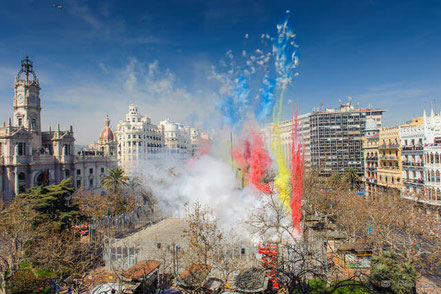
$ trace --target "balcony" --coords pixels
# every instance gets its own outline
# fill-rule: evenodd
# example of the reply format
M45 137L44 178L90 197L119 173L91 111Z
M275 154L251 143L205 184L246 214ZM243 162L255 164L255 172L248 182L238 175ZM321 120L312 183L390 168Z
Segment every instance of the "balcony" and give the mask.
M365 181L368 183L372 183L376 184L377 183L377 179L373 178L365 178Z
M377 162L378 161L378 157L366 157L366 161L370 162L374 161L372 162Z
M380 159L383 160L397 160L397 157L395 156L389 155L387 156L381 156Z
M381 149L396 149L400 147L401 146L397 143L390 143L386 144L380 144L379 147Z
M378 167L378 169L379 173L382 169L383 170L386 172L395 171L399 171L399 167L397 166L382 166Z
M402 181L406 184L415 185L424 185L424 180L422 179L405 179Z
M421 170L424 166L424 165L421 161L420 163L414 162L403 161L402 163L403 167L408 168L421 168Z
M408 152L423 151L423 145L408 145L406 146L402 146L402 152L404 153Z
M377 167L366 167L366 170L371 171L376 171L377 169Z

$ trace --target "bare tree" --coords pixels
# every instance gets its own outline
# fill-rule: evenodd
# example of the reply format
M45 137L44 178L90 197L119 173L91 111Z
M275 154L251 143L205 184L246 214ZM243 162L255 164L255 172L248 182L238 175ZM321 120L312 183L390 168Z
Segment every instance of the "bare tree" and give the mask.
M8 280L16 273L25 257L24 252L28 244L28 241L33 239L32 228L32 224L35 214L26 204L24 200L20 199L16 199L1 211L0 218L0 289L0 293L6 293L6 288Z

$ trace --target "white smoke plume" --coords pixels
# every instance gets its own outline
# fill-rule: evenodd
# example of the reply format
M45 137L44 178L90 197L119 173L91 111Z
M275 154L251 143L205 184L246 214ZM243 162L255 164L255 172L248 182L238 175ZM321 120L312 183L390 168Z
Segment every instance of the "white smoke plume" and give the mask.
M181 160L176 160L170 159L158 166L151 162L145 162L139 172L143 177L145 185L150 188L157 199L162 212L169 216L176 217L185 217L185 203L191 204L197 202L207 206L212 209L216 217L221 228L225 230L236 229L245 227L244 223L248 218L253 209L260 200L262 196L254 189L250 187L241 188L240 180L236 177L235 172L229 164L219 159L213 157L208 154L199 158L195 158L185 162Z

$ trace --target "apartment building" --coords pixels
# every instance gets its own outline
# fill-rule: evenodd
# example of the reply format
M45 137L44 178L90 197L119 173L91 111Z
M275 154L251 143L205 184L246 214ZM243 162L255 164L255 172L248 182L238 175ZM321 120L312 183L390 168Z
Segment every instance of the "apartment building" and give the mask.
M363 147L363 139L366 129L366 120L371 118L380 130L382 126L382 115L384 110L380 109L364 108L355 108L349 99L349 103L340 104L338 108L316 109L310 114L310 132L311 166L319 170L321 176L329 176L334 173L343 173L348 167L354 167L362 177L363 173L364 160Z

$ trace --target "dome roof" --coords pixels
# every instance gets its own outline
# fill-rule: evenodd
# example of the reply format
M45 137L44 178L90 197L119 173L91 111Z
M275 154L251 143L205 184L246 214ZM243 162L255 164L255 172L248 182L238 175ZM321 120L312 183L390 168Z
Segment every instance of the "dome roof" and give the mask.
M110 127L105 127L102 131L100 135L100 137L99 141L102 142L113 142L114 140L114 134Z
M378 127L376 121L372 118L368 118L366 121L366 126L365 130L368 131L373 131L378 130Z
M106 115L105 122L105 126L103 130L101 132L99 142L104 143L109 142L113 142L114 140L114 134L111 128L110 127L110 118L107 116Z

